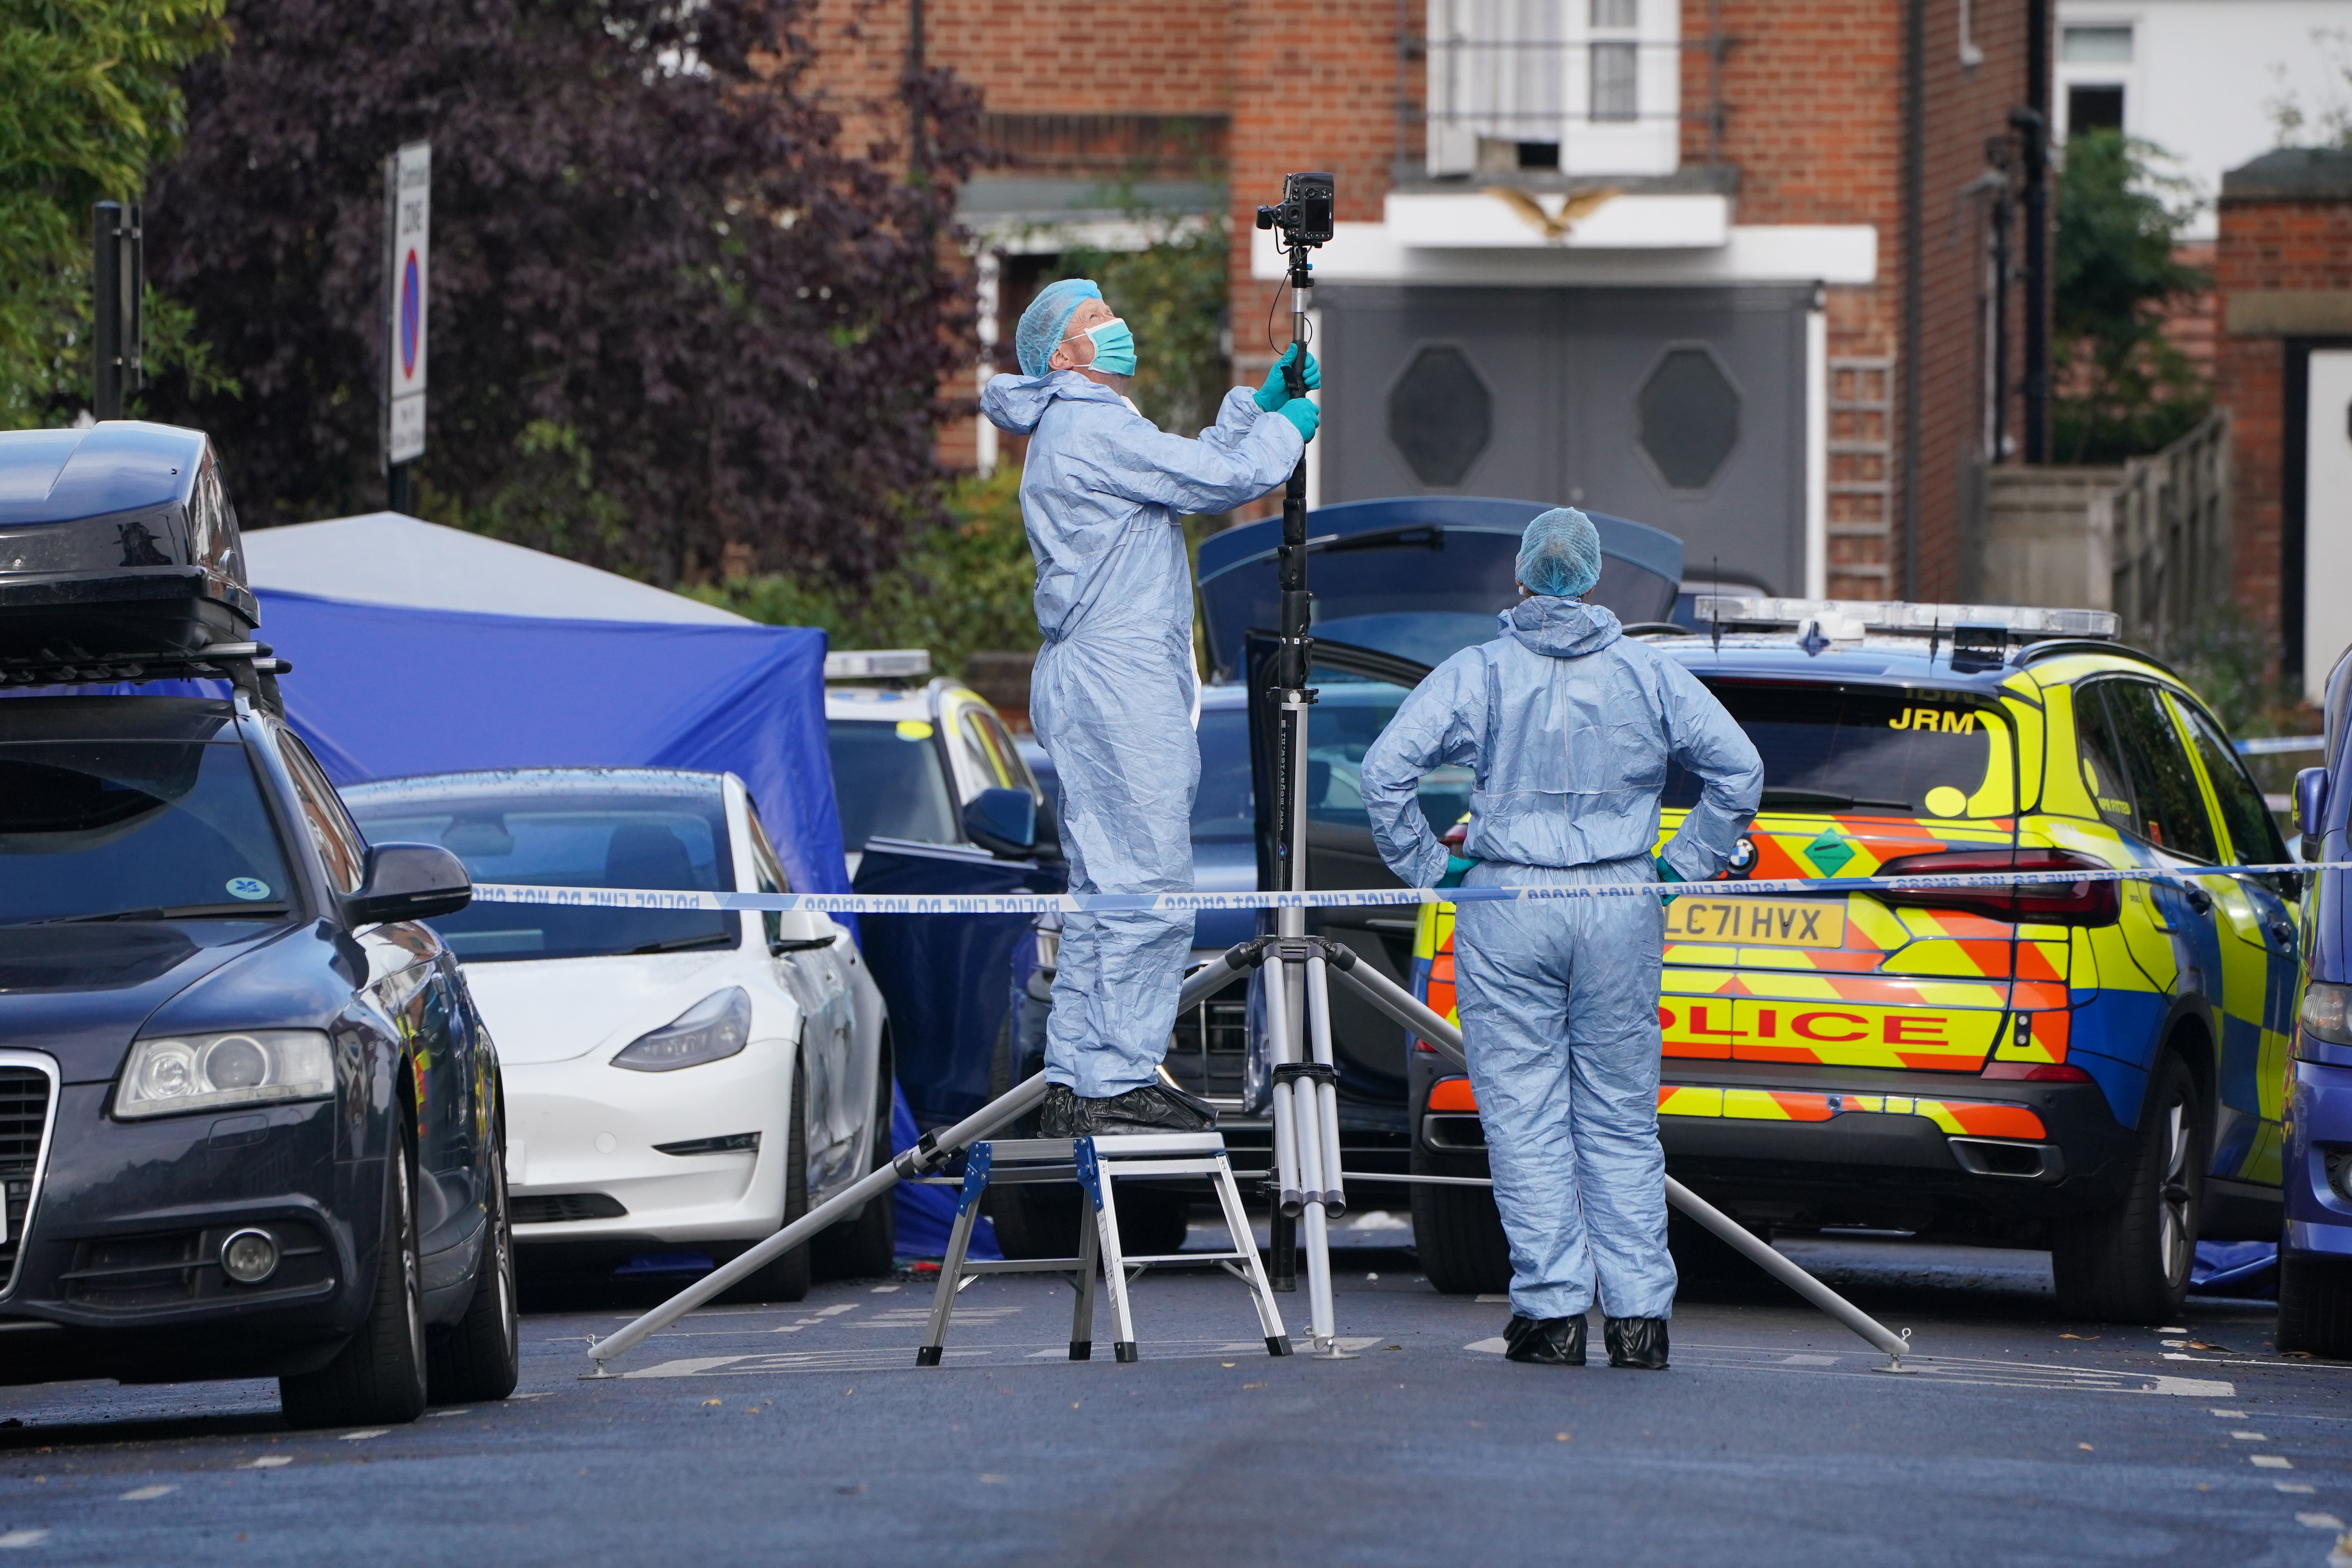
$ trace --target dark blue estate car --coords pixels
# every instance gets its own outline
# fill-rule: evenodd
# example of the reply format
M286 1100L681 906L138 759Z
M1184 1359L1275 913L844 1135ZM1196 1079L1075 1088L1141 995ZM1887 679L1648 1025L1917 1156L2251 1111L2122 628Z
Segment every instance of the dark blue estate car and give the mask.
M227 698L129 694L16 695L0 711L0 1384L102 1377L139 1383L277 1376L287 1417L299 1426L412 1420L430 1400L502 1399L517 1381L517 1321L502 1160L504 1121L496 1054L454 960L423 919L463 908L472 892L461 863L439 846L367 844L274 700L280 662L260 643L238 538L206 439L195 431L113 421L85 431L0 433L0 689L226 678Z
M2305 972L2285 1113L2284 1222L2281 1242L2277 1348L2352 1359L2352 877L2340 870L2319 871L2305 903L2302 936ZM2342 861L2352 857L2352 653L2347 653L2331 671L2323 699L2326 766L2305 770L2295 779L2294 809L2306 861Z

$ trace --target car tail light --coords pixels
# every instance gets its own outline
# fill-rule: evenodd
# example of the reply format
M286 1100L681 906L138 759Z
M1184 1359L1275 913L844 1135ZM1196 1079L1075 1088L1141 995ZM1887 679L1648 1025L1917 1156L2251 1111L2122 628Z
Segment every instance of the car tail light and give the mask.
M1440 837L1440 841L1454 853L1459 854L1465 843L1469 824L1466 818L1456 823Z
M1873 895L1891 905L1951 909L2005 921L2093 926L2113 923L2119 916L2119 898L2116 881L2085 879L2074 882L2042 882L2007 886L1879 890ZM1885 877L1968 875L2011 871L2032 873L2110 869L2103 863L2086 855L2062 849L2034 848L1944 852L1903 857L1885 863L1874 875Z
M1980 1075L1983 1079L2045 1082L2067 1082L2083 1083L2094 1081L2090 1074L2080 1067L2066 1063L2038 1063L2013 1061L1992 1061L1985 1066Z

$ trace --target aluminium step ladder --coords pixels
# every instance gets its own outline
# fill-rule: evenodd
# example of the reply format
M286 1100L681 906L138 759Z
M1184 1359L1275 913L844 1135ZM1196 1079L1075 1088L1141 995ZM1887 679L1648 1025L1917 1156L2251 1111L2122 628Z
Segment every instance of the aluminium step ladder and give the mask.
M1292 1353L1237 1188L1223 1137L1213 1131L1195 1133L1150 1133L982 1142L971 1144L954 1225L917 1365L938 1366L957 1294L982 1274L1073 1272L1076 1298L1068 1353L1072 1361L1090 1360L1097 1266L1108 1287L1116 1327L1115 1359L1121 1363L1138 1360L1128 1291L1130 1272L1156 1263L1216 1262L1250 1289L1271 1356ZM1218 1195L1232 1249L1219 1252L1127 1257L1120 1244L1113 1187L1116 1178L1205 1176ZM1087 1201L1080 1206L1079 1255L1076 1258L971 1260L967 1255L983 1193L992 1184L1017 1184L1076 1181Z

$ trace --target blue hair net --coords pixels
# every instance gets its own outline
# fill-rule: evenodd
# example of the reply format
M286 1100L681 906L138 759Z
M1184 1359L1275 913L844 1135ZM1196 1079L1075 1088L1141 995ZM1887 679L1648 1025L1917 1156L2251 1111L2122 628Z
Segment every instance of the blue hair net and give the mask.
M1048 374L1048 360L1066 334L1068 320L1085 299L1102 300L1100 289L1092 280L1067 278L1049 284L1040 290L1024 312L1016 328L1015 349L1022 374L1034 377Z
M1517 578L1532 595L1574 598L1587 593L1598 580L1601 564L1600 542L1596 528L1586 514L1573 508L1555 508L1538 516L1526 529L1517 563Z

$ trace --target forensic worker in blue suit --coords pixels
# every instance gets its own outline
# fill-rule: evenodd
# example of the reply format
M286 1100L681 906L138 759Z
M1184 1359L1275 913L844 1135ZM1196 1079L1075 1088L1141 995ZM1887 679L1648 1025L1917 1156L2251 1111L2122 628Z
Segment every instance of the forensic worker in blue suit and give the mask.
M1409 696L1362 761L1362 792L1383 859L1409 886L1433 887L1447 873L1448 857L1416 799L1421 776L1438 765L1466 765L1475 776L1463 888L1637 886L1713 878L1725 868L1759 803L1764 773L1756 749L1717 700L1678 663L1626 637L1608 608L1580 602L1601 573L1598 532L1581 511L1556 508L1528 526L1517 566L1523 600L1500 616L1501 637L1448 658ZM1513 1271L1507 1354L1514 1361L1581 1366L1596 1276L1612 1365L1664 1369L1676 1275L1667 1247L1663 1157L1657 1131L1664 906L1649 893L1458 904L1454 941L1458 1011ZM1701 797L1660 854L1653 856L1669 762L1702 780Z
M1197 440L1161 432L1123 395L1138 365L1133 336L1089 280L1050 283L1023 314L1015 338L1022 374L999 374L985 386L981 406L997 428L1029 438L1019 497L1038 575L1034 603L1044 644L1032 676L1030 717L1060 776L1062 839L1073 893L1187 893L1194 888L1190 816L1198 779L1191 571L1181 521L1185 513L1221 513L1259 498L1288 478L1318 424L1314 404L1287 396L1280 361L1262 389L1234 388ZM1047 1029L1042 1136L1213 1127L1213 1108L1160 1080L1193 925L1192 914L1112 910L1066 916Z

